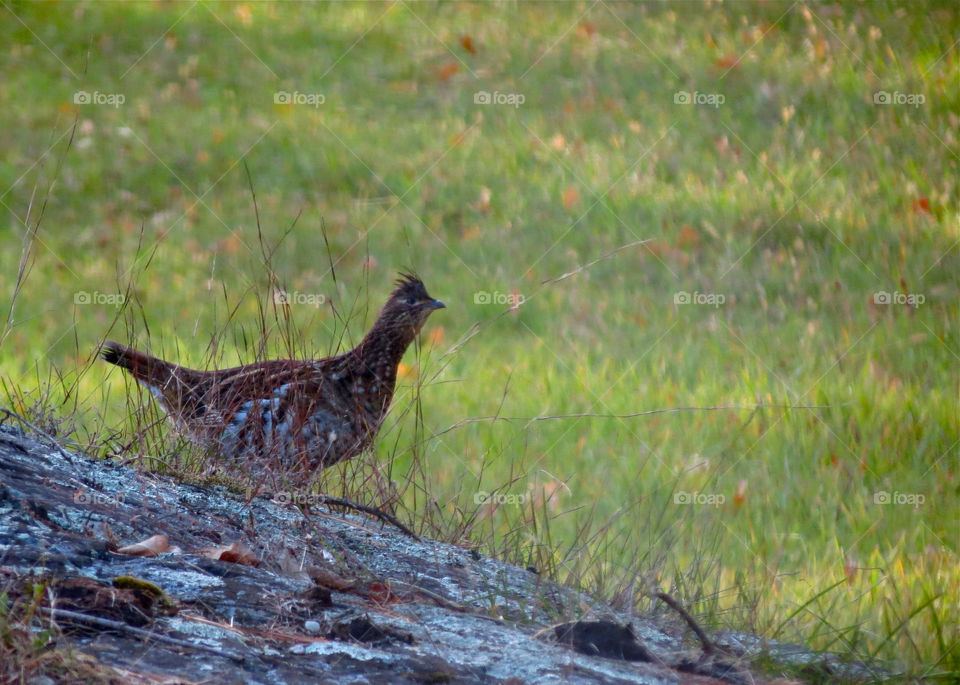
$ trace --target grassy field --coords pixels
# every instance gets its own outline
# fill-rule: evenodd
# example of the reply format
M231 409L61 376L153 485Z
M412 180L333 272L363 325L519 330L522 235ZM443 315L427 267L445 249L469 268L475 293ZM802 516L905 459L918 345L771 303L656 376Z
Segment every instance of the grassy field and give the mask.
M141 452L151 467L177 465L180 446L163 426L136 433L157 415L147 398L92 356L106 336L193 366L234 365L264 354L324 355L356 341L376 313L400 267L414 267L448 308L433 316L402 370L402 386L358 493L376 500L393 491L401 511L423 529L539 568L607 599L647 611L652 586L673 592L711 629L742 629L859 658L883 659L916 678L949 679L960 673L958 342L958 145L960 13L952 3L652 3L474 4L447 3L6 3L2 10L0 199L4 214L0 277L4 314L15 299L0 345L0 370L11 405L97 455ZM326 474L325 489L350 489L340 472ZM675 407L726 408L628 416ZM281 287L292 304L278 307L272 294Z

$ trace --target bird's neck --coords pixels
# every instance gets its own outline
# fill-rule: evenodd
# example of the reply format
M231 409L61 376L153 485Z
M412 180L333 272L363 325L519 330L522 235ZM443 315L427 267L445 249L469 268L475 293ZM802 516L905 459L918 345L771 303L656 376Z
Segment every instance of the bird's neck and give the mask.
M353 353L362 366L383 380L391 382L395 379L397 368L406 350L416 336L416 331L409 326L399 326L381 317L367 333L358 345L354 348Z

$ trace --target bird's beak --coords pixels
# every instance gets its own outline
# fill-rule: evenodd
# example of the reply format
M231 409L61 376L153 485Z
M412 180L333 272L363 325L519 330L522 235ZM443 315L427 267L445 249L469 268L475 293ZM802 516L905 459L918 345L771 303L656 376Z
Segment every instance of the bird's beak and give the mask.
M430 307L434 309L438 309L445 308L445 304L442 302L438 300L434 300L430 303Z

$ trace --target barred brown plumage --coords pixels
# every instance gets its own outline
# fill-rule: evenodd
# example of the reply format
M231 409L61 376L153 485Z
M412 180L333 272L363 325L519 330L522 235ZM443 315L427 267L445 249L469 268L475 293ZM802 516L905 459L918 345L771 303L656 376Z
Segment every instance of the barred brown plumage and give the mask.
M210 448L228 458L249 460L278 470L321 469L356 455L372 443L386 414L394 392L397 369L403 355L431 313L445 304L429 296L420 278L403 273L371 329L355 348L336 356L314 360L271 360L223 370L202 371L185 368L114 342L105 341L101 355L104 360L127 370L136 380L148 388L178 429L203 448Z

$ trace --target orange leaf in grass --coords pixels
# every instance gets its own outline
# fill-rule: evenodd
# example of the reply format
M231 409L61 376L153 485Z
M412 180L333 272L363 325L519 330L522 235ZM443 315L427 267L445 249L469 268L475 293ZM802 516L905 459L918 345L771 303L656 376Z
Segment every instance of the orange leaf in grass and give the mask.
M687 248L695 248L699 245L700 237L698 231L689 225L683 225L680 230L677 245L680 249Z
M509 310L512 312L516 313L525 300L524 296L520 292L518 289L514 288L511 293L509 301L510 305Z
M411 379L416 379L418 375L418 368L415 366L409 366L402 362L398 365L397 372L397 377L404 380Z
M589 39L593 37L597 32L596 26L592 23L584 19L577 27L576 32L578 36Z
M736 491L733 498L733 503L738 507L744 504L746 500L747 480L744 479L739 481Z
M580 194L574 186L570 186L564 192L562 201L565 209L569 210L580 202Z
M847 556L844 563L844 572L848 584L852 584L856 577L857 572L859 568L858 562L851 556Z
M431 344L435 346L440 344L443 342L445 335L444 326L437 326L436 328L432 329L428 335L428 339Z
M477 55L477 50L473 42L472 37L466 34L460 35L459 41L462 47L468 52L473 55Z
M929 199L926 197L919 197L921 198L914 199L911 204L911 210L915 213L924 214L922 213L930 214L930 208Z
M730 53L720 57L715 60L715 64L718 68L726 70L739 66L740 58L734 54Z
M438 69L438 76L441 81L448 81L453 75L457 73L459 66L457 62L450 62Z

